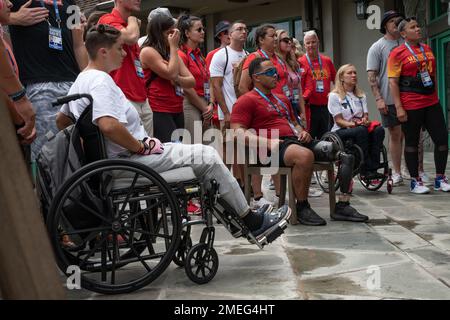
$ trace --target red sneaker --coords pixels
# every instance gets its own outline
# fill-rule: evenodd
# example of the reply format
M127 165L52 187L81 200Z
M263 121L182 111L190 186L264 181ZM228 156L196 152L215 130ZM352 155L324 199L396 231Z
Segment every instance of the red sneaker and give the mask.
M196 204L191 201L188 202L187 210L189 214L194 215L201 215L202 211L200 206Z

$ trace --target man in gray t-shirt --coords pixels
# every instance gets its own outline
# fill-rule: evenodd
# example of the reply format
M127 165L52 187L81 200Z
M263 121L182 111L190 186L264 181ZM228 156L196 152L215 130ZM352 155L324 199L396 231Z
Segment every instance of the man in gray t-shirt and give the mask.
M389 130L389 151L393 165L393 180L395 186L401 185L407 173L401 174L401 161L403 145L403 134L401 129L401 125L397 118L394 101L389 89L389 80L387 74L387 66L388 58L392 50L398 46L404 43L397 28L397 24L402 19L400 14L394 11L387 11L384 15L381 25L380 32L385 35L372 45L368 52L367 61L367 65L368 79L374 96L376 100L377 107L381 114L383 126ZM420 145L419 167L420 174L424 182L430 179L423 173L423 139L421 134Z
M389 149L394 169L393 177L394 185L401 185L403 181L401 174L401 160L403 136L400 123L397 118L394 102L389 90L389 80L387 74L387 64L389 55L392 50L404 42L398 31L396 23L401 16L400 14L394 11L389 11L384 14L380 31L385 35L373 44L369 50L367 58L367 68L369 83L376 101L377 107L381 114L383 126L389 130L390 141L389 142Z

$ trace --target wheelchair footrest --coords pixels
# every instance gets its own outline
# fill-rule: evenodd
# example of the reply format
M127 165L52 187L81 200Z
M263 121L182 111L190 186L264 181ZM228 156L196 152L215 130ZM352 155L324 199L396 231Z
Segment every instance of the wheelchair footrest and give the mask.
M256 240L260 246L264 246L271 243L284 233L284 231L287 227L289 223L285 220L279 222L279 224L274 226L261 235L256 238Z

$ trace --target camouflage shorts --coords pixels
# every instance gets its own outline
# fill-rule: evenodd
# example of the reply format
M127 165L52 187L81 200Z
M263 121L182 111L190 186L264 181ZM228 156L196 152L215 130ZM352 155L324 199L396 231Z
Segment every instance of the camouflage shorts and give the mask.
M42 147L47 141L46 134L50 131L56 134L58 130L56 126L56 115L59 110L59 107L53 107L51 103L58 97L66 96L73 82L46 82L44 83L37 83L31 84L26 86L27 95L33 106L36 113L36 126L37 136L31 147L32 157L32 161L34 161L39 153Z

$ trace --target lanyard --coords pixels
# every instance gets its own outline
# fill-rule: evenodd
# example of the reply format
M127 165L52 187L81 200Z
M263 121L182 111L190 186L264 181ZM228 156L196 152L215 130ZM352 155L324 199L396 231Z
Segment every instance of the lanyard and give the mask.
M351 106L351 104L349 100L348 99L347 94L345 97L346 102L350 109L352 116L354 115L354 112ZM361 107L363 113L364 113L364 109L363 105L362 100L360 97L359 100Z
M262 49L259 49L259 50L262 56L263 55L266 59L270 59L266 52Z
M308 54L306 54L306 57L308 61L312 73L315 78L318 79L318 77L315 72L312 62ZM320 67L320 70L321 80L323 80L323 67L322 60L320 54L318 54L318 58Z
M206 64L202 58L203 57L200 57L201 65L202 63L202 67L201 69L196 58L193 52L191 52L190 55L190 57L194 62L197 65L198 69L203 71L205 79L206 78L208 78L208 72L206 66Z
M405 44L409 51L411 52L415 59L418 67L420 73L421 69L421 65L420 60L419 60L417 55L411 47L406 41ZM425 51L422 45L420 43L419 45L420 49L423 55L427 66L428 66L428 59L426 55Z
M61 19L57 2L57 0L53 0L53 4L55 12L56 20L56 21L58 24L58 28L61 28ZM43 0L40 0L40 3L43 8L46 8ZM47 21L49 25L51 25L48 19L47 17Z
M263 93L257 88L255 86L255 91L271 105L274 110L278 113L281 118L285 117L284 116L281 112L271 100ZM288 122L291 124L290 115L287 106L275 95L273 95L277 101L283 108L286 112Z

